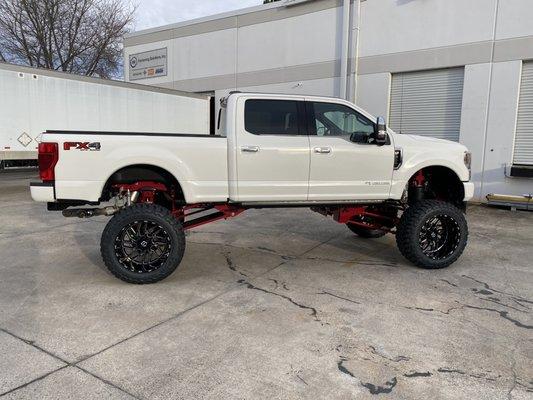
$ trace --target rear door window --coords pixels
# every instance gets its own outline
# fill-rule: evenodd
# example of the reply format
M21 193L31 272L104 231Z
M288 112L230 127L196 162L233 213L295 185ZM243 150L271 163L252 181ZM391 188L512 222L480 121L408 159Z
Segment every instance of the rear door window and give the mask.
M298 101L284 100L274 100L252 99L245 102L245 130L250 133L258 135L299 135L300 131L299 126Z

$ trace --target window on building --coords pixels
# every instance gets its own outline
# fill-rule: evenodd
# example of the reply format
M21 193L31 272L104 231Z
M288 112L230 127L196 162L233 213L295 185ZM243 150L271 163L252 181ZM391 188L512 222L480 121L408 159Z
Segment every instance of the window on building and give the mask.
M362 115L351 108L340 104L316 102L312 104L314 115L314 127L317 131L310 134L316 133L319 136L344 136L349 137L354 133L360 133L364 135L371 135L374 131L374 123Z
M274 100L258 100L247 100L245 104L245 128L247 132L259 135L299 135L298 105L298 101Z
M464 68L451 68L445 69L392 74L389 126L398 133L428 136L455 141L459 141L461 120L464 77Z

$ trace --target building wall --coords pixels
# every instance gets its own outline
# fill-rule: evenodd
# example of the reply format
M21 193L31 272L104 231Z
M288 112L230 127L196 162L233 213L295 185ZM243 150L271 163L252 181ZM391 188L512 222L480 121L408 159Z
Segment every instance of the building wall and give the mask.
M361 21L356 98L359 105L376 115L389 116L391 75L395 73L453 67L465 67L460 139L473 153L473 179L476 183L476 198L482 200L488 193L524 194L533 192L533 179L506 177L506 168L512 160L522 61L533 58L533 25L527 16L533 17L533 3L529 0L368 0L361 2ZM220 97L234 90L339 96L342 25L342 0L318 0L287 8L275 3L221 16L183 23L134 35L126 40L125 55L168 46L169 58L169 73L167 77L146 80L141 83L191 91L214 91Z
M473 153L473 179L476 184L476 198L482 201L488 193L501 193L519 195L533 192L533 180L526 178L510 178L506 176L506 169L512 161L522 61L533 58L533 25L527 22L526 15L533 16L533 4L528 0L463 0L396 1L390 0L368 1L362 3L361 39L357 102L372 113L388 115L389 103L388 91L384 88L390 86L391 73L457 66L465 66L465 76L460 139Z
M130 37L125 40L125 56L157 48L168 48L168 73L167 77L146 79L142 83L189 91L237 90L249 87L264 86L265 91L275 87L281 90L297 93L301 82L335 78L340 75L340 45L342 33L342 10L339 0L321 0L301 6L287 8L276 5L255 7L245 14L224 16L214 20L205 19L171 26L159 32L149 32L143 35Z

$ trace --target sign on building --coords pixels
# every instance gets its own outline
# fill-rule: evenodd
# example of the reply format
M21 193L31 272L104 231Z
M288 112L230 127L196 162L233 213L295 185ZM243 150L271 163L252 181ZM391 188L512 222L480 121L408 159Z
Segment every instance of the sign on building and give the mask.
M167 48L163 48L150 51L129 55L129 80L131 81L149 78L167 76Z

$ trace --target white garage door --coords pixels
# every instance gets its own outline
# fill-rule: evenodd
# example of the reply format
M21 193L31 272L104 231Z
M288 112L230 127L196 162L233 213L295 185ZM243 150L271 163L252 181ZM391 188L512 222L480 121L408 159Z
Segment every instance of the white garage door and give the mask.
M513 163L519 165L533 165L533 62L525 62L523 65L522 80L519 103L517 125L515 141L514 158Z
M390 115L389 120L390 127L398 133L428 136L450 140L459 142L464 78L464 68L445 69L424 71L392 74Z

